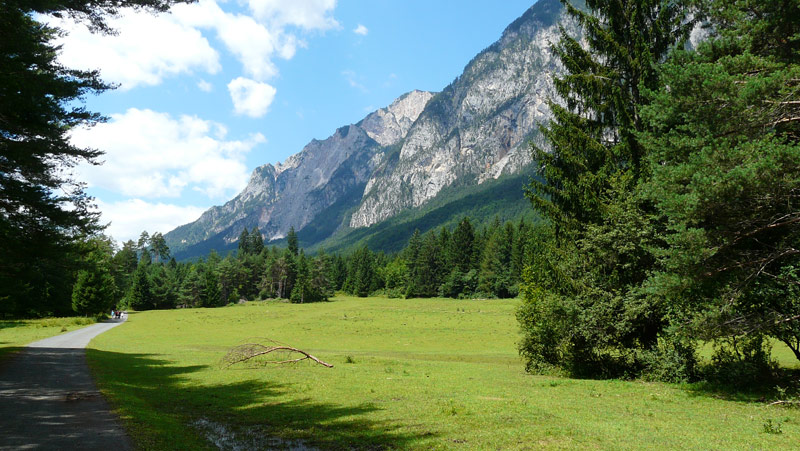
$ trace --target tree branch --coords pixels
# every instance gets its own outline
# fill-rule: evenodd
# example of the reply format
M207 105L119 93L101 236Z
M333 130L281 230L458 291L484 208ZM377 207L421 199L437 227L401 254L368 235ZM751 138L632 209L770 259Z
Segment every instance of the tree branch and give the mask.
M267 346L257 343L246 343L233 348L223 357L222 362L224 368L261 356L275 352L284 352L301 354L303 357L278 361L270 361L266 363L278 364L294 363L309 359L319 364L332 369L333 365L325 362L310 354L300 349L285 345Z

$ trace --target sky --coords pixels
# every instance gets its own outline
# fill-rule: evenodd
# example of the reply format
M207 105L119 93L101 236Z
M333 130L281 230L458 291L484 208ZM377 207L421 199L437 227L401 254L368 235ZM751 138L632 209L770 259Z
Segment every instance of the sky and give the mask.
M114 36L91 34L83 24L52 18L42 19L68 32L56 41L61 46L60 61L68 67L100 70L101 78L117 88L84 100L88 108L108 116L108 122L70 131L73 144L105 150L101 166L79 165L75 177L87 183L87 192L95 198L109 235L120 241L137 238L142 231L166 233L178 226L195 220L209 207L226 203L244 188L253 169L263 164L280 162L300 151L313 139L326 139L339 127L353 123L412 89L440 91L457 77L475 55L501 37L502 31L535 2L531 0L203 0L187 5L176 5L166 15L127 11L109 22L117 32Z

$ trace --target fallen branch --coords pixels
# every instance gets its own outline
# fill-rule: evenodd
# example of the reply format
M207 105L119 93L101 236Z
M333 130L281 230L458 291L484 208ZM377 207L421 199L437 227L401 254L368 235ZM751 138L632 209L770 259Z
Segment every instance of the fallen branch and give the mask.
M280 344L271 346L255 343L247 343L232 348L222 359L222 364L225 369L235 364L247 361L254 358L277 352L282 352L290 354L298 354L303 357L291 358L283 360L265 361L265 363L277 364L296 363L305 360L311 360L319 364L329 368L333 368L332 364L327 363L304 351L290 346Z
M779 400L777 401L772 402L768 405L772 406L777 405L786 405L792 407L796 406L800 406L800 401L788 400Z

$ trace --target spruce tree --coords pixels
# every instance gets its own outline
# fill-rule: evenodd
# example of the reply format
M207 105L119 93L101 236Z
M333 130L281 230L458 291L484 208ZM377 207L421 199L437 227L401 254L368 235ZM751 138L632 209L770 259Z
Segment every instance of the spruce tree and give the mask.
M133 280L131 286L131 292L129 296L130 302L130 307L137 310L146 310L152 308L152 285L149 277L149 273L148 269L150 265L143 257L133 275Z
M250 253L253 255L260 255L264 248L264 243L262 235L258 227L254 226L250 233Z
M532 181L528 194L535 208L554 228L557 250L549 256L555 259L545 280L537 275L530 275L519 317L526 335L520 348L531 369L544 365L557 365L574 373L605 377L640 372L644 357L657 352L658 340L664 328L666 311L658 301L641 294L640 288L654 265L650 250L657 240L656 227L649 222L649 205L636 197L641 183L647 179L646 150L638 135L646 129L640 114L645 101L642 90L658 87L656 67L672 48L681 45L693 25L684 3L655 0L586 0L587 12L565 2L569 15L579 24L588 48L562 28L560 41L552 47L567 73L554 81L559 98L548 101L554 119L548 125L540 128L548 146L533 148L533 155L539 166L539 178ZM542 353L542 338L556 349Z
M299 253L299 243L297 235L293 226L292 226L288 232L287 237L287 248L291 255L296 257Z
M651 103L642 114L649 128L643 139L653 151L648 161L653 175L644 190L668 223L665 246L659 257L662 265L650 284L656 293L672 301L677 325L687 335L705 338L767 334L785 342L800 360L800 306L797 287L800 282L800 69L800 4L795 1L704 1L710 35L695 51L678 51L660 68L661 88L650 92Z
M251 253L251 241L250 234L247 228L245 227L240 234L238 240L238 254L241 258Z

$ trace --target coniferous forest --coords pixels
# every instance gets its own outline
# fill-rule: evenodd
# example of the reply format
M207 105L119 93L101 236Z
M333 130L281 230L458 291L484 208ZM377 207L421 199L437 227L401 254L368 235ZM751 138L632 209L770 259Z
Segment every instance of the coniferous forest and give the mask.
M540 129L545 142L531 148L539 172L526 191L540 222L496 222L478 228L466 217L455 227L414 233L402 251L389 255L361 246L341 254L305 253L292 228L285 249L266 245L258 228L241 231L237 252L224 256L213 253L196 262L176 262L160 233L147 234L120 246L104 234L82 184L62 171L84 161L97 162L100 151L71 146L66 133L69 128L101 122L102 116L85 110L76 100L109 89L94 72L69 70L57 64L51 38L56 31L35 22L31 13L82 13L103 32L103 15L113 11L117 2L98 2L87 11L72 11L66 2L3 2L0 48L0 313L10 317L98 314L116 307L140 310L223 306L245 300L281 298L297 303L327 301L337 290L357 296L382 295L390 297L520 298L521 353L530 372L556 372L579 377L637 377L682 382L715 374L747 380L772 372L769 340L778 340L800 357L800 4L795 0L720 0L638 1L586 0L587 10L565 5L584 32L584 43L564 31L552 48L566 71L556 82L558 96L548 101L554 119ZM716 347L710 374L700 365L699 349L710 342ZM151 0L128 3L163 10L173 2Z

